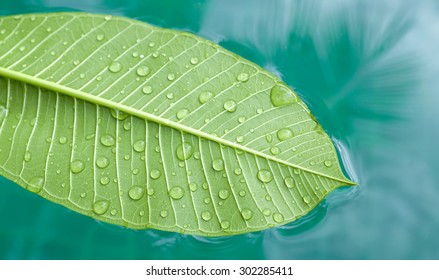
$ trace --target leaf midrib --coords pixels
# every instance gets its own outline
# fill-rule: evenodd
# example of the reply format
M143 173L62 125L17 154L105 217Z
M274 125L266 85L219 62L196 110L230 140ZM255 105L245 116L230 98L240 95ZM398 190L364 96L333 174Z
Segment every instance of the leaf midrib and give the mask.
M234 148L281 164L295 168L317 175L321 176L349 185L356 185L355 183L347 179L343 179L320 173L291 163L241 145L195 129L149 113L112 101L86 93L82 91L71 88L49 81L9 69L0 66L0 76L42 88L57 92L95 104L121 111L134 116L166 126L173 128L182 132L194 135L198 137L218 143L222 145Z

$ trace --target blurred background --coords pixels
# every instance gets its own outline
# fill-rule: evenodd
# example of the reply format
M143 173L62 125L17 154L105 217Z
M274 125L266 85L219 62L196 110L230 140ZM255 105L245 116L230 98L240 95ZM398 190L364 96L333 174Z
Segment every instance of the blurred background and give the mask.
M7 0L0 2L0 15L40 12L83 11L126 16L162 27L188 31L209 39L275 73L299 93L335 143L348 176L359 183L359 187L338 189L306 217L285 226L251 234L220 238L204 238L151 230L136 231L101 223L45 200L0 177L0 258L5 259L439 259L439 135L439 0L406 1L402 0L180 0Z

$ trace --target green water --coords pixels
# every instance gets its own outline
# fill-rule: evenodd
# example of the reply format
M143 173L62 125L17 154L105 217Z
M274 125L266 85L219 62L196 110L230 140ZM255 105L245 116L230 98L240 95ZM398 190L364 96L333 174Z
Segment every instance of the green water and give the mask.
M75 213L32 194L0 177L0 258L7 259L439 259L439 150L437 146L439 138L439 2L435 0L416 1L394 0L334 0L330 1L318 0L126 0L6 0L0 2L0 15L40 12L77 10L126 16L164 27L189 31L210 39L276 73L297 90L337 145L346 173L360 184L358 188L345 188L335 191L309 215L289 225L256 233L224 238L202 238L152 230L134 231L102 223Z

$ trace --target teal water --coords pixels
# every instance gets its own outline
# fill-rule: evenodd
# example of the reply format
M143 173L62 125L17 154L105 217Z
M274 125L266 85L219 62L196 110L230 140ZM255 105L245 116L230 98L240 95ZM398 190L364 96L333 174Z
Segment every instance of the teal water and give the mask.
M203 238L153 230L135 231L102 223L75 213L32 194L4 178L0 178L0 259L439 259L439 171L439 94L439 2L435 0L414 1L394 0L306 0L161 0L15 0L0 2L0 15L56 11L83 11L127 16L163 27L189 31L210 39L276 73L298 91L337 146L347 174L359 183L359 187L338 189L306 217L285 226L256 233L224 238Z

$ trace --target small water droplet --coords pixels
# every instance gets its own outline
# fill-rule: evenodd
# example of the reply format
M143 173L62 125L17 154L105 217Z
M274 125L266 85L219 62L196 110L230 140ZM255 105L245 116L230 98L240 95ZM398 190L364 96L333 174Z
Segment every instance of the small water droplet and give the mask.
M209 204L211 200L210 198L205 198L204 201L205 204Z
M288 189L289 187L290 189L295 187L295 182L293 178L291 177L286 177L284 181Z
M197 191L198 187L196 183L195 182L191 182L189 185L189 187L190 191L194 192Z
M285 128L278 130L277 136L280 141L284 141L288 139L293 137L293 133L290 129L286 128Z
M205 221L207 221L211 220L212 216L210 212L208 211L203 211L201 217L202 215L202 219Z
M293 92L292 90L291 90L285 86L281 85L275 85L271 90L270 97L272 104L277 107L279 106L283 106L292 104L297 102L298 101L296 96Z
M279 213L275 213L274 215L273 213L273 220L278 223L282 223L284 221L284 217L283 215Z
M111 15L107 15L103 18L107 21L108 21L112 19L112 16Z
M147 76L150 72L150 71L149 67L148 67L144 65L143 66L139 66L136 71L137 75L141 77L143 77Z
M100 178L100 183L103 185L108 185L110 181L110 178L105 176L105 177Z
M84 198L88 195L84 192L80 194L81 199L82 198Z
M145 215L145 211L141 210L139 213L139 215L143 217Z
M108 68L110 72L115 73L117 73L121 71L122 69L122 64L119 62L115 61L111 63Z
M157 179L161 176L161 172L158 170L155 169L150 172L150 177L153 179Z
M163 218L166 218L168 215L168 211L167 210L163 210L160 212L160 216Z
M249 209L243 209L241 212L241 214L244 220L250 220L253 216L253 212Z
M262 212L263 215L266 216L270 216L271 214L271 210L269 209L264 209Z
M150 196L154 195L155 191L155 189L151 187L148 187L147 190L147 194Z
M244 82L248 81L249 77L248 73L241 73L237 76L237 80L243 82Z
M180 187L174 187L170 189L169 193L171 197L171 198L176 200L181 199L184 195L184 190Z
M186 160L190 158L192 156L193 152L193 148L191 144L186 142L184 142L176 148L176 155L179 160Z
M102 145L109 147L113 146L115 143L115 139L110 135L105 135L100 138L100 143L101 141Z
M266 137L267 142L270 143L272 142L272 138L271 134L267 134Z
M272 146L274 147L271 147L270 152L274 155L278 155L280 153L280 149L276 146Z
M224 109L228 111L229 112L235 112L236 110L236 106L237 108L236 102L232 100L229 100L224 103Z
M142 89L143 93L148 94L152 93L153 90L151 86L144 86Z
M230 226L230 222L228 221L222 221L221 224L221 228L224 229L228 229Z
M41 191L43 187L44 183L44 178L40 177L35 177L33 178L32 178L27 187L27 188L30 192L37 193Z
M201 104L204 104L213 98L214 94L212 92L208 91L204 92L202 92L199 96L199 100Z
M238 122L241 123L242 123L247 119L243 116L242 116L238 118Z
M246 195L246 191L243 190L239 192L239 194L242 198L243 197Z
M190 111L187 109L182 109L178 111L176 115L177 119L181 120L182 119L186 117L190 114Z
M305 195L303 198L303 201L308 204L311 202L311 197L309 195Z
M145 192L145 189L139 186L134 186L130 188L128 193L129 197L133 200L140 200L143 196Z
M261 182L268 183L268 182L272 181L273 177L272 173L264 168L257 173L257 177Z
M22 46L18 49L21 51L25 51L26 49L26 47L24 46Z
M227 189L223 189L219 191L219 196L220 198L225 200L226 199L229 197L229 191Z
M217 171L221 171L224 170L224 163L222 159L215 159L214 161L213 159L212 165L213 169Z
M152 55L153 57L154 58L158 58L160 54L158 53L160 52L156 51L155 52L154 51Z
M131 122L127 121L125 121L123 126L126 131L129 131L131 128Z
M169 81L173 81L175 78L175 74L171 73L170 72L167 76L167 78Z
M272 199L273 198L269 195L266 195L265 198L267 201L271 201Z
M234 172L237 176L238 175L242 174L242 170L239 168L235 168Z
M244 142L244 137L242 136L237 136L236 140L239 144L240 143Z
M174 98L174 94L171 92L172 93L167 93L167 95L166 95L168 99L173 99Z
M111 215L114 216L117 214L117 210L116 209L112 209L110 212Z
M108 158L104 157L98 157L96 161L96 165L100 168L105 168L109 165L109 161Z
M294 168L293 170L294 174L298 174L296 175L300 174L300 169Z
M141 140L139 140L134 143L133 148L136 152L141 152L145 151L145 141Z
M102 41L104 38L105 37L104 34L98 34L96 37L97 41Z
M332 166L332 162L330 160L326 160L325 159L324 164L326 167L331 167Z
M76 174L82 172L84 170L85 166L84 162L83 162L79 160L76 160L71 163L71 169L72 173Z
M98 215L102 215L106 213L108 209L110 204L109 202L104 200L99 200L101 201L96 201L93 205L93 211Z
M62 135L59 139L59 143L62 144L66 144L67 140L67 138L63 136Z
M32 155L30 151L26 151L24 156L24 160L27 162L28 162L32 159Z
M311 161L308 163L312 166L315 165L315 161Z

